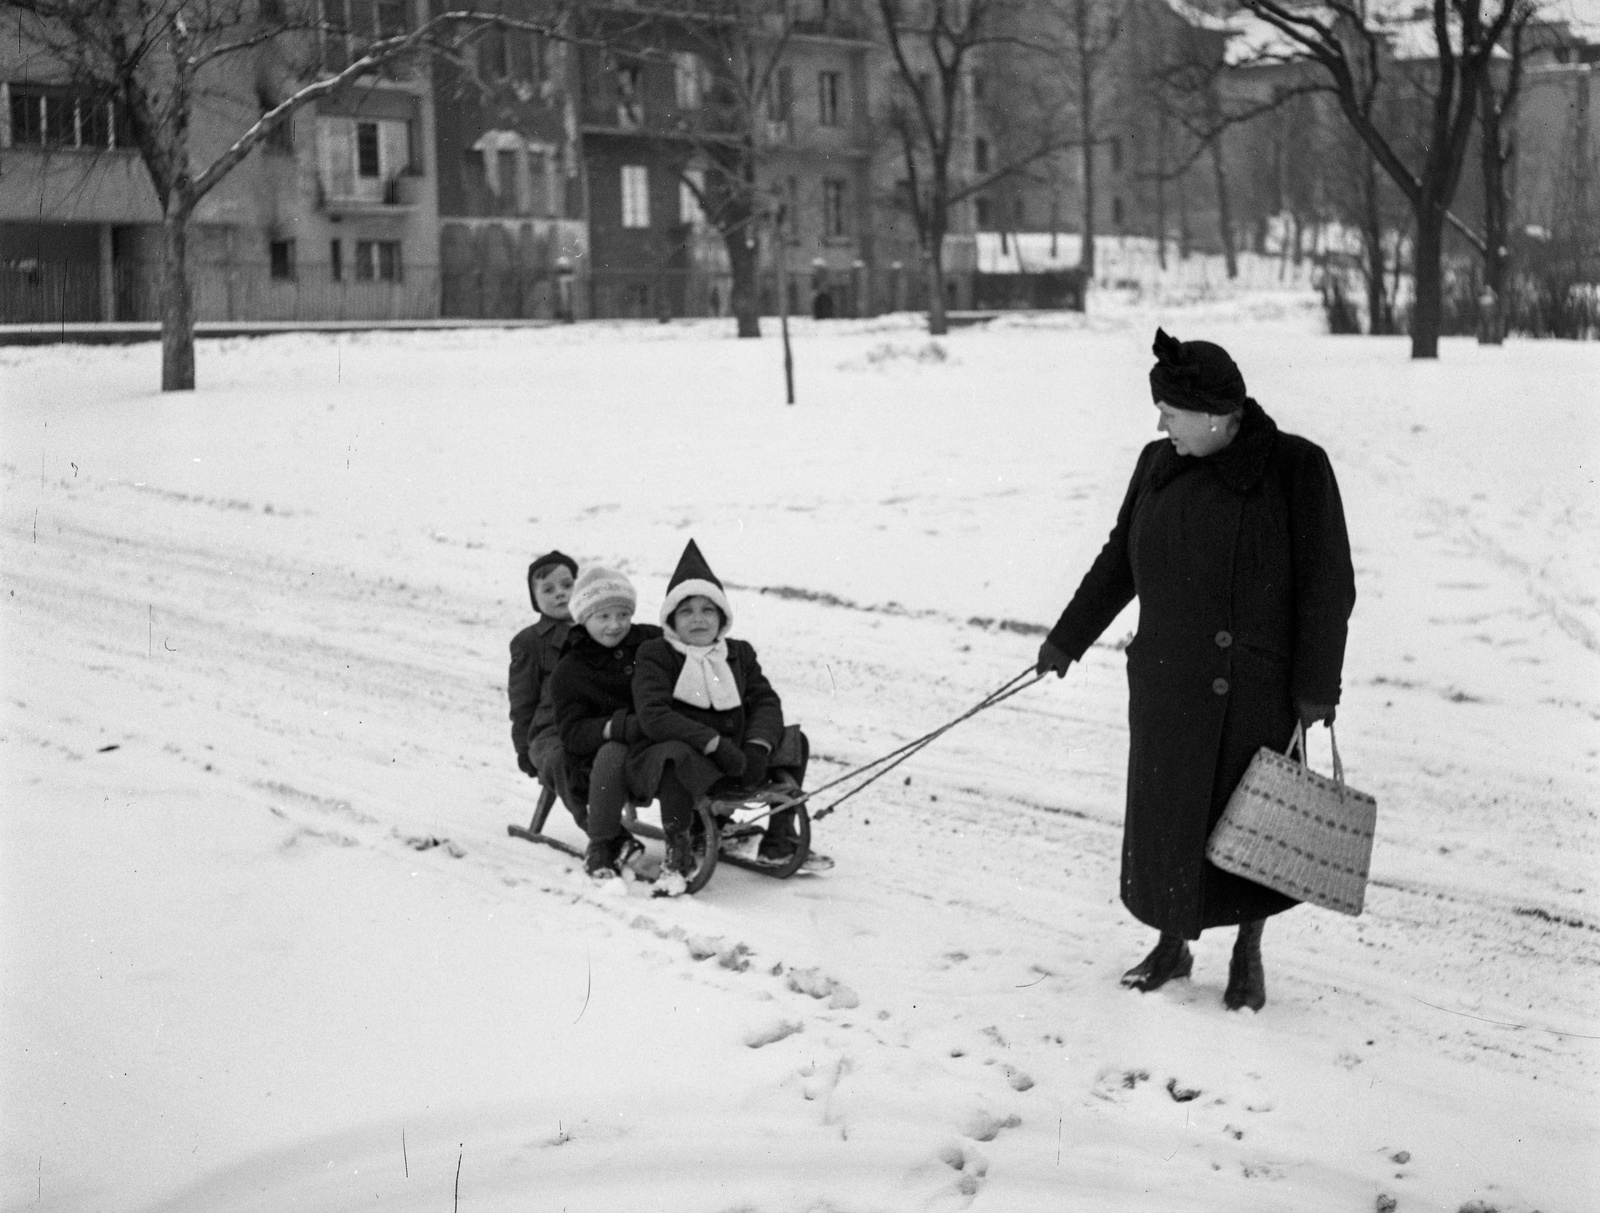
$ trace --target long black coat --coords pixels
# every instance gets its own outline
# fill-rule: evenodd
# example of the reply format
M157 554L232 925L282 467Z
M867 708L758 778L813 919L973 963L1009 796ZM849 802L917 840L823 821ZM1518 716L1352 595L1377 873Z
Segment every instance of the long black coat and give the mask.
M1122 899L1136 918L1162 931L1196 939L1202 929L1265 917L1293 906L1294 900L1217 868L1204 859L1205 842L1258 747L1285 748L1296 725L1295 702L1337 704L1349 614L1355 602L1354 578L1340 496L1327 455L1311 441L1281 432L1253 400L1247 402L1239 432L1228 448L1204 458L1183 457L1164 439L1143 449L1111 536L1048 637L1076 661L1135 596L1139 599L1139 629L1128 649L1130 749L1121 884Z

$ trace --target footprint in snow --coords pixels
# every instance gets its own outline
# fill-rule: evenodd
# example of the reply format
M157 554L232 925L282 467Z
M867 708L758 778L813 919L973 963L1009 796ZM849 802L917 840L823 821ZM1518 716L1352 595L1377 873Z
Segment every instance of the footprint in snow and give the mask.
M941 1149L937 1155L939 1161L959 1174L955 1187L958 1194L969 1198L975 1196L987 1174L988 1161L976 1150L952 1144Z
M792 991L805 994L815 999L828 998L830 1009L852 1009L859 1006L860 998L853 989L824 974L818 968L806 969L790 969L787 978L788 988Z
M412 836L405 839L406 846L418 851L425 851L436 848L441 848L448 854L455 858L460 858L466 856L466 851L450 839L431 836Z
M980 1109L971 1115L963 1128L965 1135L977 1141L984 1142L993 1141L1002 1131L1020 1126L1022 1122L1021 1118L1015 1114L1010 1114L1002 1118Z
M758 1049L777 1042L804 1030L804 1025L798 1022L783 1020L767 1027L750 1032L744 1038L744 1044L751 1049Z
M1095 1097L1110 1102L1122 1102L1128 1099L1141 1083L1149 1081L1150 1073L1145 1069L1119 1069L1115 1067L1109 1067L1099 1072L1090 1093Z

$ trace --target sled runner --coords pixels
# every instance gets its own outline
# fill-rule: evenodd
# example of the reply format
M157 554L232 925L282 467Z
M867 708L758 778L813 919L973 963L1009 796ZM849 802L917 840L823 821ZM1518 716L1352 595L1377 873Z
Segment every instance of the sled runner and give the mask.
M787 807L799 789L792 781L781 776L763 788L750 792L717 788L698 799L692 832L695 867L687 881L687 893L696 893L708 883L719 861L782 880L798 873L826 870L833 862L810 853L810 818L803 804L797 806L795 851L781 863L762 860L756 853L773 808ZM543 788L529 826L507 825L508 835L548 846L581 860L585 849L542 832L556 798L553 789ZM665 837L659 825L638 820L638 806L628 805L623 814L625 828L637 836L660 840Z

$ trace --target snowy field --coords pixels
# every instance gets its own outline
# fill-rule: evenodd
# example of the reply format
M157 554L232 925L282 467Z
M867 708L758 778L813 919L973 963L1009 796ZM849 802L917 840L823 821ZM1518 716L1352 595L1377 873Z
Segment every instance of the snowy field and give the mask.
M0 1209L39 1211L564 1211L1234 1210L1579 1213L1600 1208L1600 544L1599 345L1445 342L1438 363L1411 363L1404 339L1327 338L1308 298L1248 296L1164 307L1097 298L1094 316L1017 317L932 342L910 317L796 328L798 407L783 408L778 342L734 342L719 325L598 325L513 333L299 336L202 344L196 394L160 396L157 348L0 350L4 704L0 725ZM1221 1008L1231 931L1201 939L1193 978L1141 996L1116 983L1153 940L1116 899L1127 704L1118 622L1082 664L964 725L816 826L835 871L784 883L725 867L699 897L669 902L589 883L565 856L506 836L531 813L535 787L515 769L503 693L508 638L528 621L525 561L550 545L629 570L649 620L690 535L729 584L737 624L815 744L814 782L934 728L1024 669L1106 533L1154 416L1144 379L1155 323L1229 345L1268 412L1328 448L1345 494L1359 585L1338 728L1349 779L1380 801L1372 887L1359 920L1304 907L1267 924L1268 1006L1257 1016Z

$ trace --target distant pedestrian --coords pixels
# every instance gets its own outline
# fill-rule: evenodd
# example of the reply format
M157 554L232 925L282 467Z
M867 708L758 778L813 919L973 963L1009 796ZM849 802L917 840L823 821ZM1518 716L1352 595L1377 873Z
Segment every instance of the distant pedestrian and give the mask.
M1121 978L1125 986L1145 992L1191 972L1193 961L1187 943L1209 927L1238 925L1224 1002L1231 1009L1264 1006L1265 986L1260 944L1264 919L1297 903L1283 894L1217 868L1204 858L1206 841L1258 747L1285 748L1299 722L1334 721L1349 619L1355 599L1353 570L1339 491L1326 454L1314 442L1281 431L1247 392L1241 372L1223 347L1204 341L1180 342L1157 329L1150 382L1163 439L1142 450L1111 535L1038 653L1038 669L1064 675L1135 596L1139 602L1139 627L1127 651L1130 741L1121 881L1122 900L1136 918L1162 933L1153 951Z

